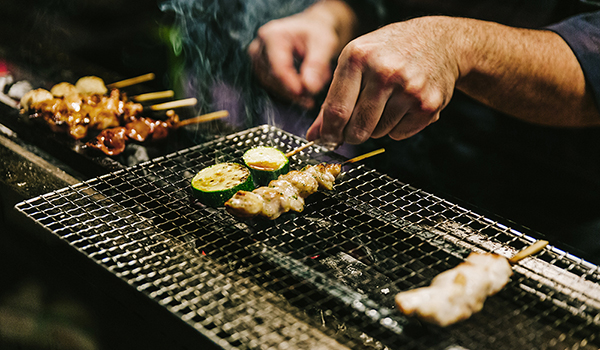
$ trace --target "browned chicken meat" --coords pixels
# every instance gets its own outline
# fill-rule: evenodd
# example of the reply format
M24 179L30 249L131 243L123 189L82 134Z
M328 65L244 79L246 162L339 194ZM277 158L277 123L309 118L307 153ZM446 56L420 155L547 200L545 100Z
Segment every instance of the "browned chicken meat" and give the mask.
M74 85L67 83L60 83L51 88L52 92L42 89L32 90L23 97L21 101L22 113L28 113L32 119L38 119L44 121L53 132L66 133L75 139L81 139L87 136L88 129L97 130L102 130L123 125L124 121L140 115L144 109L141 104L128 101L126 96L116 89L111 90L109 95L82 93Z
M99 135L94 139L86 144L87 146L101 151L106 154L110 156L116 155L122 153L125 149L127 138L126 131L127 131L125 127L118 127L102 130Z
M163 139L168 136L170 129L176 128L179 121L179 117L172 109L166 112L168 120L157 120L143 117L135 118L131 116L128 117L129 122L126 123L124 127L109 128L104 130L93 140L86 143L86 146L100 151L110 156L118 155L124 151L126 143L131 140L139 142L149 141L147 140L157 141ZM118 135L122 139L122 143L114 143L116 147L112 147L113 143L105 144L104 140L108 137L106 136L117 137L112 135Z
M286 174L279 176L277 180L272 180L267 187L259 187L251 192L247 191L239 191L225 203L226 210L233 215L246 218L257 216L265 217L272 220L289 211L301 212L304 208L304 199L319 189L323 189L332 190L335 180L341 171L341 164L322 164L308 166L300 171L291 171Z

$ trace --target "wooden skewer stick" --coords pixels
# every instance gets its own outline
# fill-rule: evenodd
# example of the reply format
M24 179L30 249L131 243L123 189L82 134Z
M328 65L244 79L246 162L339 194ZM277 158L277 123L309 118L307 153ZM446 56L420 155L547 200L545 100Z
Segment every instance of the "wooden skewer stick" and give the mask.
M175 108L189 106L193 106L197 104L197 99L195 98L187 98L189 99L185 99L167 102L150 106L150 109L155 111Z
M370 157L383 153L386 150L383 148L376 150L351 159L347 160L340 164L352 163L357 162Z
M544 249L549 242L544 240L538 240L531 245L524 249L518 252L512 257L508 260L511 265L517 264L519 261L525 258L535 254L539 252Z
M202 123L222 118L229 116L229 112L226 110L222 110L214 112L213 112L206 114L200 115L193 118L188 119L180 121L176 126L177 127L186 126L186 125Z
M306 144L291 151L285 154L286 158L288 158L294 155L311 146L316 142L312 141Z
M142 94L132 97L132 99L138 102L141 102L153 100L166 98L170 98L174 96L174 91L172 90L167 90L165 91L148 93Z
M144 75L112 83L107 85L107 88L112 89L119 89L121 88L130 86L144 82L152 80L156 77L154 73L149 73Z

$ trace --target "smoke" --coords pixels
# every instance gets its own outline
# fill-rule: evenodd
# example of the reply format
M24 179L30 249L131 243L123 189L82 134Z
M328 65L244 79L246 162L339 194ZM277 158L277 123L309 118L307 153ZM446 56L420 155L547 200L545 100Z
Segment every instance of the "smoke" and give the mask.
M267 93L253 79L250 61L246 51L248 45L254 39L257 29L263 24L273 19L280 18L301 11L316 0L169 0L161 4L161 11L174 13L175 26L171 40L174 50L182 59L183 84L188 95L197 97L203 113L218 109L228 109L231 115L246 127L255 125L258 120L266 118L271 121L273 113L273 102Z

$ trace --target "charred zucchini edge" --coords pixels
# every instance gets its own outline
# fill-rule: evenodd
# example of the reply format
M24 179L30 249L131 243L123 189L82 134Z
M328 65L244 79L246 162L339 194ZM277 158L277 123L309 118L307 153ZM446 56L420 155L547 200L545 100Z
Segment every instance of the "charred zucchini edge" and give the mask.
M207 206L216 207L220 207L239 190L253 191L254 187L252 174L248 168L238 163L227 162L211 165L201 170L192 178L191 183L192 193L194 197Z

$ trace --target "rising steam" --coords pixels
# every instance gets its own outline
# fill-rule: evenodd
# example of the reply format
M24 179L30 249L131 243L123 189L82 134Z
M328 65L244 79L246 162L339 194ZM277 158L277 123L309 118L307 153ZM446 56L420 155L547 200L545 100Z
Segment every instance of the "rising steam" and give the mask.
M169 0L161 4L162 11L174 13L176 30L172 42L176 51L180 49L184 62L186 93L198 98L202 113L217 109L228 109L234 118L241 122L243 127L248 127L267 117L273 113L273 103L267 93L257 85L253 79L246 48L254 38L258 28L270 20L283 17L300 11L312 4L314 0Z

